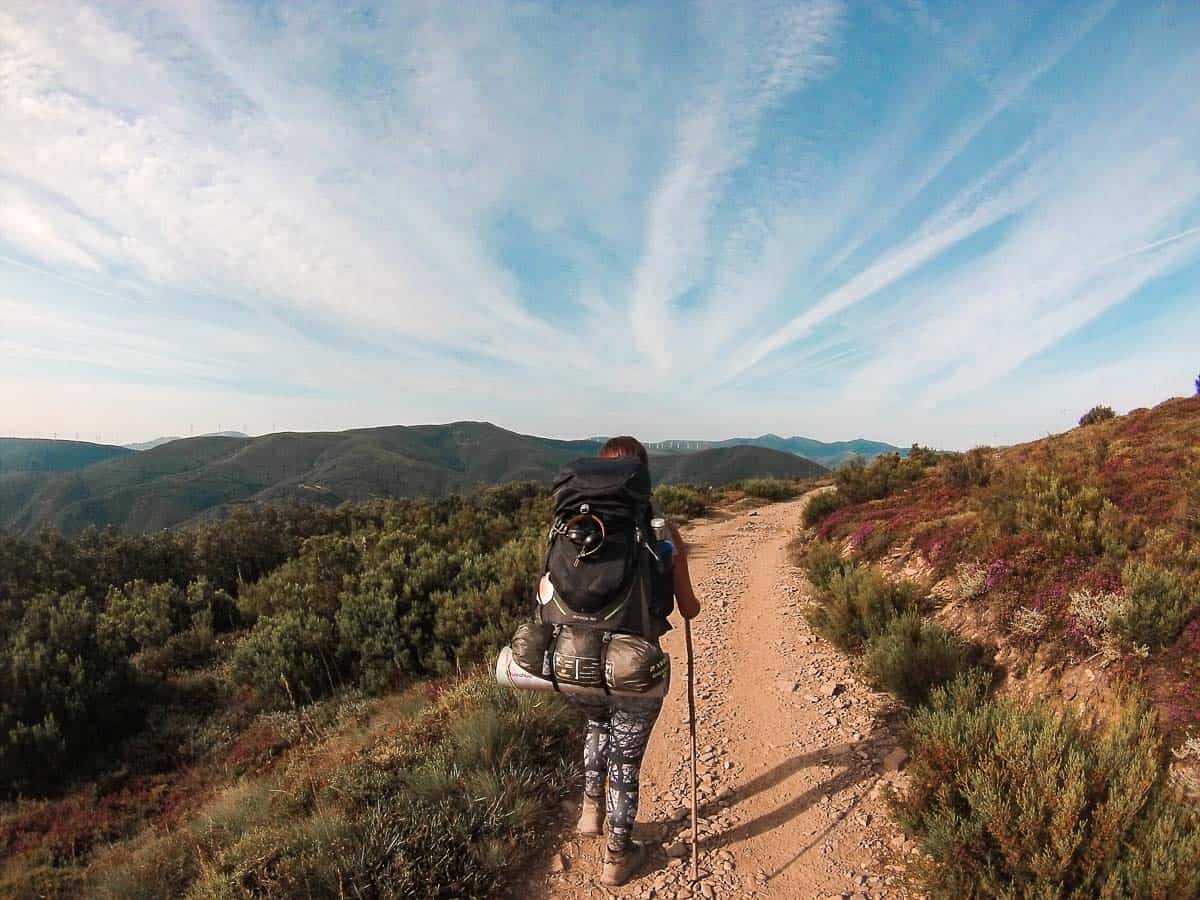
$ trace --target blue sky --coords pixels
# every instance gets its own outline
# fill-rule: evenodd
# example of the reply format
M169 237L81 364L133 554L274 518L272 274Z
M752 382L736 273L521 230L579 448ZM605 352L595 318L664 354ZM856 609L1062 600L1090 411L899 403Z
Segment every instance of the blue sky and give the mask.
M3 4L0 30L0 433L125 441L227 427L259 432L478 419L553 437L630 432L652 439L774 432L837 439L861 436L950 447L1009 442L1063 429L1095 402L1127 409L1189 392L1200 362L1200 7L1192 1L1115 3L750 2L642 3L223 4Z

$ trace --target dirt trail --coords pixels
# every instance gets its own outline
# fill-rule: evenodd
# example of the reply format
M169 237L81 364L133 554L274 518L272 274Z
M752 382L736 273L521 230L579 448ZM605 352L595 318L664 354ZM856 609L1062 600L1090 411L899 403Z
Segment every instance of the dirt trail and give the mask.
M671 691L651 741L643 769L638 838L650 842L651 856L642 876L619 890L598 886L603 838L580 838L566 826L557 849L515 892L515 896L540 898L649 897L887 898L905 896L892 882L896 866L887 861L907 849L886 818L881 784L904 777L894 772L896 740L888 728L887 697L872 692L851 673L845 658L811 633L800 612L806 602L804 576L787 560L786 545L799 529L803 498L683 529L691 550L693 577L704 608L693 629L696 650L701 788L701 883L689 886L689 801L686 669L682 626L663 639L674 666ZM579 806L564 803L563 820L572 824Z

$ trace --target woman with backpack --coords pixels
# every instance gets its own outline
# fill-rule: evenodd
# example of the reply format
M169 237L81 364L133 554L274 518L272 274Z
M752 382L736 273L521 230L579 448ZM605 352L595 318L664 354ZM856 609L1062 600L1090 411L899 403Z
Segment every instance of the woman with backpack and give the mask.
M608 835L601 881L606 886L621 886L633 877L645 862L646 848L631 837L638 806L640 768L647 743L662 706L662 697L610 696L602 694L596 697L567 696L585 711L588 720L584 751L584 797L577 832L586 835L602 835L607 817ZM686 546L674 524L668 524L673 550L668 582L660 590L673 592L675 604L683 618L693 619L701 610L689 576ZM600 452L600 459L637 459L648 470L648 456L645 447L633 437L625 436L609 439ZM649 622L642 622L642 634L657 647L659 637L670 628L664 612L670 613L670 597L665 605L650 609Z

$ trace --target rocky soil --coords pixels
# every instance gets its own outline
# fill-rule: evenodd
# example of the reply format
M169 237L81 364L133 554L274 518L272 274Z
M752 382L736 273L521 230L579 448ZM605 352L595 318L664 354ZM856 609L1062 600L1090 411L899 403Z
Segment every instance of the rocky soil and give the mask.
M803 498L684 528L696 584L704 609L694 624L700 759L700 882L690 883L689 741L684 643L681 624L663 640L673 659L673 685L646 756L637 838L650 843L651 857L641 876L623 888L609 890L598 885L604 839L579 837L571 830L579 804L564 803L561 836L546 859L517 886L513 896L547 898L623 897L656 898L778 897L868 900L908 896L899 882L900 861L911 849L886 816L884 785L902 781L906 758L893 733L894 711L887 696L872 691L855 676L847 659L811 633L802 615L808 589L802 572L789 563L785 546L799 530Z

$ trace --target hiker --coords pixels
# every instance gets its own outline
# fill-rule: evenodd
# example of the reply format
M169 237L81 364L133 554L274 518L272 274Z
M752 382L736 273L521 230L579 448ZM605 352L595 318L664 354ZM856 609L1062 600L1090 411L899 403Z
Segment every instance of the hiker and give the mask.
M649 738L662 706L662 697L608 696L602 695L594 698L568 695L568 699L585 711L588 721L584 750L585 783L582 810L577 829L581 835L603 835L606 816L608 823L608 837L601 880L604 885L618 886L628 882L644 863L646 851L642 844L633 840L632 833L638 805L640 767ZM700 605L690 580L686 547L675 524L667 523L674 548L669 586L682 617L692 619L700 612ZM609 439L598 455L604 459L636 458L648 466L647 450L633 437L623 436ZM671 627L664 617L651 612L652 620L643 634L657 646L659 637Z

